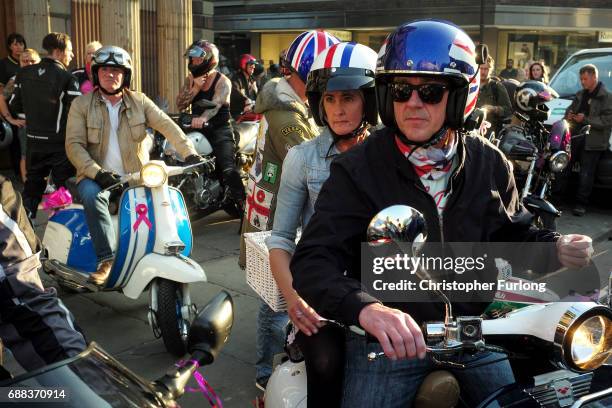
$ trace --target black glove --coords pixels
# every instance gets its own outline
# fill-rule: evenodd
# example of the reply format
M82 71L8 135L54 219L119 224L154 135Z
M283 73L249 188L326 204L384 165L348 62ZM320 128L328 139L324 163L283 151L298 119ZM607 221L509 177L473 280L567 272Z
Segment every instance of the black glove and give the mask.
M215 169L214 160L206 159L201 156L197 154L194 154L189 156L185 159L185 163L187 166L199 164L203 164L198 168L208 173L212 173Z
M119 175L113 171L102 169L98 171L95 177L95 180L102 189L105 189L122 181Z

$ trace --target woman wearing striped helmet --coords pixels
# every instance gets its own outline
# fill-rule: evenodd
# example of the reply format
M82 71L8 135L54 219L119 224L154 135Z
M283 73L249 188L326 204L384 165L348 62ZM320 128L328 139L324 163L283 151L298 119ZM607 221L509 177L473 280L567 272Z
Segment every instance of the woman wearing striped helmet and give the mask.
M344 363L344 335L342 329L322 323L319 315L293 290L289 263L295 248L296 229L306 225L314 211L314 205L323 182L327 179L332 159L367 138L369 126L377 125L378 119L374 81L376 53L365 45L343 42L329 47L314 60L306 85L306 93L313 116L318 125L324 127L323 132L316 138L296 146L289 151L284 162L272 234L267 243L270 254L271 269L287 303L289 316L298 332L296 340L305 358L308 382L308 407L340 406Z
M310 114L307 102L306 87L307 76L316 57L332 45L340 42L336 37L324 31L315 30L302 33L294 39L283 58L284 74L283 78L268 81L258 94L254 113L263 115L257 142L254 164L251 168L247 188L247 197L241 233L270 230L275 216L278 191L282 174L283 162L289 149L317 136L319 131ZM273 355L283 352L285 334L284 330L288 320L287 312L275 312L262 301L257 318L257 340L256 387L264 389L272 370ZM246 262L246 245L242 237L239 265L244 266Z

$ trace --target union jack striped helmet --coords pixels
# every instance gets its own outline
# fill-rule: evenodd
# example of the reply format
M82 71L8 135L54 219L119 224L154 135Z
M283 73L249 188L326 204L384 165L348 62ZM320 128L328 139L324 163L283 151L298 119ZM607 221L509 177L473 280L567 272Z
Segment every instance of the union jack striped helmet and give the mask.
M319 30L317 31L308 31L301 34L296 37L289 47L285 56L285 60L282 65L289 68L297 73L305 84L307 80L307 76L316 57L327 48L332 45L341 41L336 37L324 31Z
M364 45L352 42L341 42L331 46L318 55L312 65L306 85L306 93L313 116L319 126L326 126L324 112L321 112L320 106L322 95L326 91L361 90L364 97L364 120L375 126L378 122L378 113L376 104L375 85L375 74L377 55L375 51Z
M427 76L443 78L449 82L450 87L446 113L445 127L458 129L463 127L465 120L474 109L479 91L479 69L475 44L462 29L447 20L415 20L402 25L387 37L379 52L376 71L377 89L380 116L387 127L396 127L393 115L393 102L388 87L395 76Z

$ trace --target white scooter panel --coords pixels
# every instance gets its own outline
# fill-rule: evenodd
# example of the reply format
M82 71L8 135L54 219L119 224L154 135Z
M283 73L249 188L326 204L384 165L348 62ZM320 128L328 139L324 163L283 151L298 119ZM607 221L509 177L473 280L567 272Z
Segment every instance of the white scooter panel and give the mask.
M119 208L118 235L118 241L115 261L109 278L106 284L107 288L124 287L129 282L138 262L148 254L153 253L157 235L155 206L151 189L142 185L125 190L122 196ZM178 235L186 248L180 253L185 256L189 256L192 248L192 232L184 200L179 190L164 185L162 189L167 189L171 208ZM167 231L159 231L161 235Z

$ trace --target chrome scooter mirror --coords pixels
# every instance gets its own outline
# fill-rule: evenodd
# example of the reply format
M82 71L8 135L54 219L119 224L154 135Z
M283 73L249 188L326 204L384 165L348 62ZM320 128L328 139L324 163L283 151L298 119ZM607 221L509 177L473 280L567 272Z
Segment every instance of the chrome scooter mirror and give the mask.
M411 252L410 256L417 256L427 238L427 227L424 216L417 210L412 207L405 205L393 205L382 210L373 217L368 226L367 231L368 244L375 246L381 244L392 242L412 243Z
M412 243L408 250L413 257L419 256L427 238L427 228L426 221L422 213L412 207L405 205L395 205L383 209L372 218L367 229L367 237L369 245L376 246L391 243ZM445 303L445 317L444 322L431 322L423 325L423 331L428 351L441 355L454 353L467 345L478 348L483 348L481 324L481 319L473 317L454 319L452 312L452 304L446 295L441 290L435 290L436 295ZM436 281L425 269L419 268L415 273L422 280ZM378 355L371 352L367 357L371 360L376 359Z

